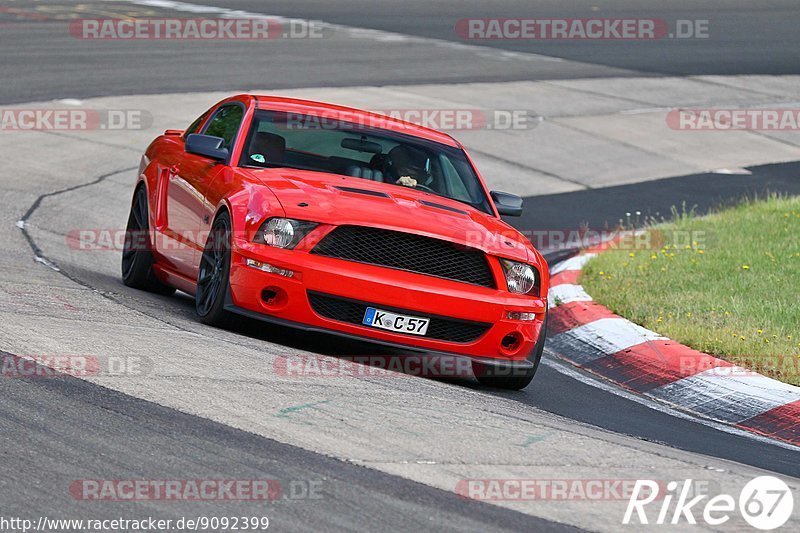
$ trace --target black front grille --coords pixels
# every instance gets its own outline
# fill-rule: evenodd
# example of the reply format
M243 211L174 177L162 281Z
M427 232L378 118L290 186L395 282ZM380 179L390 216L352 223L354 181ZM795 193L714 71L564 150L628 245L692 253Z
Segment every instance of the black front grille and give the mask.
M328 234L316 246L310 253L403 270L494 288L495 284L492 272L484 253L477 249L456 245L447 241L412 234L362 226L340 226Z
M308 297L314 311L323 317L342 322L361 325L366 312L367 307L375 307L388 311L414 316L430 317L430 322L424 338L430 338L459 343L468 343L476 341L490 328L492 324L465 321L441 317L432 317L420 312L397 309L381 305L375 305L357 301L309 291ZM415 335L405 334L412 337Z

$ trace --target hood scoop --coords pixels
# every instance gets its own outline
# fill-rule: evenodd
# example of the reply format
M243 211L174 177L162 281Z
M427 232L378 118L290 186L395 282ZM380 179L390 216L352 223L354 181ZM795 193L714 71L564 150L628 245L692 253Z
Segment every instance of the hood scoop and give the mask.
M461 214L467 215L469 214L465 211L449 206L429 201L424 200L420 200L420 203L426 206L440 209Z
M380 197L389 198L389 195L383 192L353 187L341 186L335 186L336 189L346 192L357 194L361 194L376 197Z

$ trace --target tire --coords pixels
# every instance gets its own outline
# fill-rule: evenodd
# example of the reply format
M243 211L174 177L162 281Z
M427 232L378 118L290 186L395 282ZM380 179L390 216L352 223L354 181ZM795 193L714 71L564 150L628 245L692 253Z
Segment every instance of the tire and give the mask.
M199 269L195 299L196 308L199 319L205 324L220 327L225 327L231 323L231 315L224 308L226 298L229 288L230 265L231 259L231 221L227 212L223 212L218 215L213 224L202 255Z
M531 355L534 364L532 368L524 370L516 369L510 366L496 365L488 365L481 363L473 362L473 373L480 384L486 387L509 390L519 390L523 389L529 385L533 379L538 369L543 352L546 337L547 327L547 319L548 315L546 312L539 337Z
M141 185L134 194L126 230L121 262L122 280L125 285L137 289L164 295L172 295L176 289L161 282L155 275L152 268L154 261L150 247L149 230L149 212L147 194L145 187Z

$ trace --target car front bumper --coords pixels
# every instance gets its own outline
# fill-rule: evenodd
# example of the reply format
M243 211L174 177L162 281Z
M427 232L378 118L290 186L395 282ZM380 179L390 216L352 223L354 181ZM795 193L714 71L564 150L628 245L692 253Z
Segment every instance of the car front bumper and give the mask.
M546 299L512 294L504 290L483 287L377 266L235 240L231 257L229 311L306 330L322 331L416 351L425 351L466 356L489 363L528 367L531 363L528 359L541 333L547 303ZM485 325L485 330L476 338L465 342L439 339L423 336L394 332L363 325L351 312L349 321L327 317L312 305L309 294L317 294L355 304L456 323ZM534 321L523 321L506 318L509 311L535 313ZM262 270L248 265L248 259L283 270L281 274Z

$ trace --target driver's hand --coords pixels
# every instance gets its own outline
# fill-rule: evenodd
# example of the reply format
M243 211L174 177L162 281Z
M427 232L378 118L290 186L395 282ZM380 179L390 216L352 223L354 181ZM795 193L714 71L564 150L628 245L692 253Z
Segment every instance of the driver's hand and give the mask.
M396 183L404 186L414 188L417 184L417 180L409 176L403 176L398 179Z

